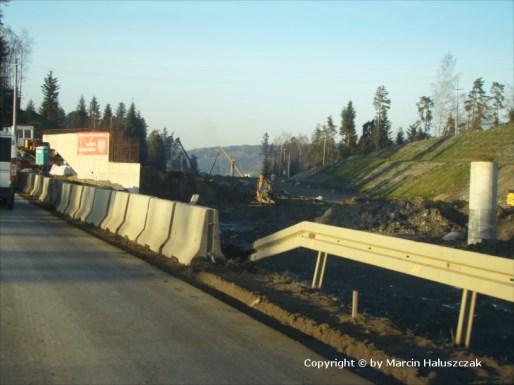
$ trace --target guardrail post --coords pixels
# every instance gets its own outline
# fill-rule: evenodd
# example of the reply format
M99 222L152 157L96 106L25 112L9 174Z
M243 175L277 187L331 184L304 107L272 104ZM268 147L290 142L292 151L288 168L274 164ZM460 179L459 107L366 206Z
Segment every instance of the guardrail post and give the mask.
M455 340L454 342L456 346L460 346L462 342L462 338L464 331L464 321L467 316L467 321L465 329L465 340L464 344L465 348L470 348L470 343L471 337L474 318L477 296L477 292L473 291L471 293L470 300L468 301L468 289L463 289L462 297L460 307L459 316L456 333Z
M358 311L358 291L354 290L353 289L352 296L352 319L354 319L357 317Z
M467 303L468 290L463 288L461 302L460 306L459 315L456 332L455 341L454 340L455 345L459 346L461 344L464 321L466 311Z
M470 344L472 329L474 319L474 315L477 297L477 292L473 291L472 293L469 311L467 328L466 332L465 347L468 348L470 347Z
M317 259L311 287L314 288L321 288L324 276L326 265L328 255L324 252L318 251Z

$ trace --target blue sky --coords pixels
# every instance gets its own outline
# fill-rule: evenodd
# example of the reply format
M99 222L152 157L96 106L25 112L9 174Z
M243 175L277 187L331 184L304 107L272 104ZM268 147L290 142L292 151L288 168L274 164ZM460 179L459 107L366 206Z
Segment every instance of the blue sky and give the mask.
M513 85L514 61L514 1L438 1L242 2L190 2L12 1L4 9L4 23L19 32L24 27L34 39L33 51L24 86L24 103L32 98L38 107L41 100L40 85L51 69L61 85L60 102L67 112L74 109L82 94L88 101L94 94L102 105L134 102L149 124L149 130L166 128L180 137L186 148L239 144L258 144L266 130L272 138L284 132L309 135L330 114L339 125L341 108L351 99L356 107L358 128L373 116L372 100L377 87L385 84L392 102L390 116L394 131L400 126L406 127L417 119L416 103L420 95L430 95L442 57L448 51L457 59L456 71L460 74L460 86L467 92L476 77L484 77L487 90L493 80Z

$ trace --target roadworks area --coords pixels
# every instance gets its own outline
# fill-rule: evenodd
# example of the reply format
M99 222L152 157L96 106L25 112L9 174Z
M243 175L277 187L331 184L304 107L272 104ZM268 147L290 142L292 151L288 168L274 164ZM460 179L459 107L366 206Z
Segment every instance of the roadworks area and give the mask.
M201 261L188 267L99 229L63 218L84 230L122 248L170 273L183 279L290 336L322 354L329 360L373 360L383 362L382 368L356 367L347 368L376 383L387 384L514 384L514 310L510 303L483 296L478 298L471 350L455 348L452 343L457 321L461 293L458 289L339 258L329 256L323 288L319 291L310 287L316 257L313 251L300 250L253 263L248 258L254 240L304 220L403 237L409 239L468 249L466 242L467 202L439 202L419 200L404 201L358 199L347 197L330 201L288 195L284 192L281 200L274 207L252 207L243 201L209 199L210 206L218 209L221 223L222 247L227 260L219 265ZM497 213L499 242L475 246L473 250L489 254L514 258L514 210L499 208ZM425 360L444 362L480 362L479 367L448 367L424 365ZM359 291L359 311L356 319L351 316L352 290Z

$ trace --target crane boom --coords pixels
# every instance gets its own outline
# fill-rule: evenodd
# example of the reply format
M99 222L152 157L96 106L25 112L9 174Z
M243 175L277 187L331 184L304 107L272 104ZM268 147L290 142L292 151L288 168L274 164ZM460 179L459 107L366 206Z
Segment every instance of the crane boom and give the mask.
M219 148L222 154L226 157L230 164L231 176L234 176L234 170L238 175L240 177L245 177L245 176L236 164L234 159L229 155L223 147L219 146Z

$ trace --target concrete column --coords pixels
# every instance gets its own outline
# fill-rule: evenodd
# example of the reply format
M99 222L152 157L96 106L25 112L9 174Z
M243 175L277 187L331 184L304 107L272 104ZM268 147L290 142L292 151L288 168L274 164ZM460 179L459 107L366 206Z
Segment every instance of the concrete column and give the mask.
M496 240L496 208L497 186L497 166L496 162L491 162L481 161L481 162L471 162L470 176L469 211L468 234L468 244L473 244L481 242L483 240Z

